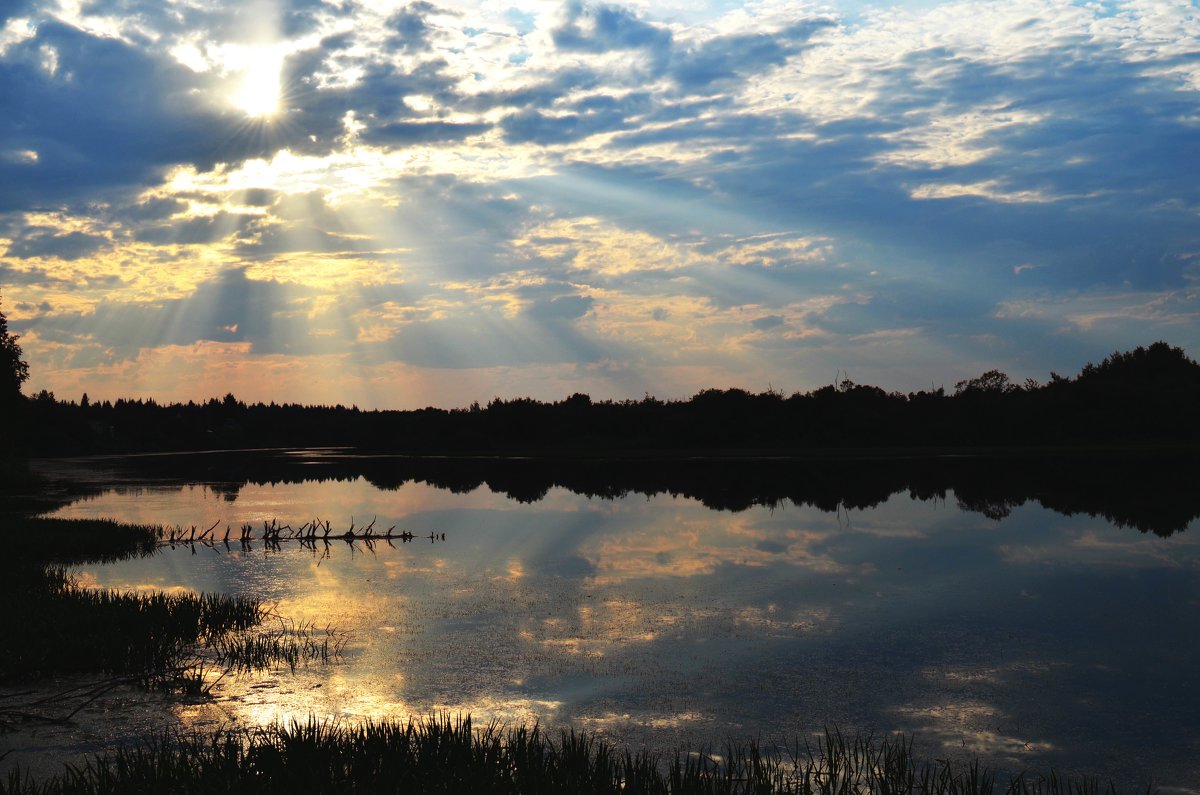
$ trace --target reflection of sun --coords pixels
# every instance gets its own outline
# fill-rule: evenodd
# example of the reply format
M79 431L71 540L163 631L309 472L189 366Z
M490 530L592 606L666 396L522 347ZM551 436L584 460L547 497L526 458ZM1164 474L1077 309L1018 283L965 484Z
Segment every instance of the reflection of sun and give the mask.
M252 118L267 119L280 111L281 89L280 73L281 69L281 60L278 54L267 48L255 48L246 54L240 84L231 97L232 103Z

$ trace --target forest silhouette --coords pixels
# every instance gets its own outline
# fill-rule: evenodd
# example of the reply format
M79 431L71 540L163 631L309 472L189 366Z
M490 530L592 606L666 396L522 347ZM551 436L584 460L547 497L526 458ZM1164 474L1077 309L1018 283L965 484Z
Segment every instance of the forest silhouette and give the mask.
M25 454L35 456L280 447L340 446L414 454L594 456L785 455L888 450L924 453L1107 446L1194 446L1200 442L1200 424L1194 422L1195 407L1200 404L1200 366L1181 350L1162 342L1114 354L1068 378L1052 372L1047 383L1015 383L995 369L946 389L900 393L843 379L815 390L787 395L775 390L754 393L739 389L707 389L686 400L660 400L648 395L639 400L597 401L579 393L552 403L521 397L455 409L363 410L356 407L245 403L230 394L203 402L160 404L152 399L60 400L47 391L5 405L13 415L11 443Z

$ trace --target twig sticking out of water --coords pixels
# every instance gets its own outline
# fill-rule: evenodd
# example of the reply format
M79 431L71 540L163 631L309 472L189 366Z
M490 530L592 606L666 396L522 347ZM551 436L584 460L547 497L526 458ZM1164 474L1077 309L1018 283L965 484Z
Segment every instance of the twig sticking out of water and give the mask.
M418 537L409 530L397 532L394 524L381 532L375 529L378 519L377 515L367 525L356 528L353 516L347 529L340 533L335 532L330 521L315 518L293 529L289 524L280 524L277 519L264 520L261 533L256 536L253 526L247 522L241 525L237 540L244 550L250 548L253 541L261 540L267 548L279 548L283 542L295 542L314 551L318 542L328 549L333 541L342 541L352 546L356 542L362 542L372 551L374 542L383 541L394 548L394 539L406 544ZM231 526L227 525L223 537L219 538L212 532L221 524L219 520L199 535L194 524L187 532L178 527L167 529L160 543L169 547L188 546L194 549L198 545L215 549L218 544L230 549ZM446 534L431 532L425 537L433 543L446 540Z

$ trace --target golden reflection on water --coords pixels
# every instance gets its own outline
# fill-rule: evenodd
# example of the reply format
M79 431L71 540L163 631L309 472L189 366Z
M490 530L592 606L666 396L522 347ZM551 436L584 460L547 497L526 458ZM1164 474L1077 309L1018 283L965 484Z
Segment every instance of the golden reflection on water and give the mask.
M347 514L364 515L368 493L376 498L370 514L408 529L416 520L452 529L444 545L418 541L392 548L333 545L328 556L299 548L209 554L198 565L184 549L165 552L168 573L152 576L163 587L260 593L271 600L278 615L319 628L331 626L346 633L345 658L328 666L313 665L296 673L222 680L214 690L224 716L240 726L321 717L344 719L421 716L444 711L474 715L481 720L554 723L560 718L607 730L614 725L612 698L631 686L643 693L641 705L626 720L659 730L692 723L707 710L679 707L674 697L656 700L653 692L679 690L680 676L707 683L712 672L676 671L655 657L658 641L687 646L696 635L717 644L765 626L809 630L829 615L819 610L764 618L759 607L727 602L747 598L742 587L718 599L689 599L661 583L678 578L704 578L724 566L763 568L770 563L835 572L839 568L794 550L801 533L754 528L754 517L715 514L685 500L664 500L649 512L639 500L635 509L558 494L536 508L542 516L594 514L604 525L604 533L581 533L578 538L504 522L498 531L479 526L481 510L492 524L513 505L481 489L450 501L445 493L421 485L382 494L358 482L243 487L236 501L219 503L234 523L265 515L293 521L332 506ZM89 584L125 588L163 566L155 560L88 569ZM59 513L119 513L129 505L138 506L129 519L143 522L150 516L138 492L115 492ZM189 511L212 507L212 491L185 488L172 493L179 502L163 513L177 521ZM750 546L775 532L784 539L783 554ZM566 701L553 693L564 686L574 702L570 715L560 715ZM712 666L707 648L684 667ZM188 706L177 715L185 725L202 714ZM546 551L569 540L561 556ZM189 584L167 582L170 574Z
M1095 580L1076 590L1061 584L1079 575L1154 566L1165 572L1200 572L1195 538L1147 538L1086 518L1064 520L1032 507L1018 510L1002 525L898 496L874 510L835 515L800 506L719 514L683 498L589 500L555 488L537 505L520 505L483 488L457 495L418 483L387 492L359 481L243 486L233 500L205 487L109 492L59 511L64 516L114 516L130 521L204 525L269 517L297 525L315 516L410 529L419 537L410 543L333 545L328 554L285 543L280 550L169 550L151 559L84 568L80 581L98 587L175 589L255 594L272 602L281 617L346 633L344 657L328 665L221 680L213 704L173 706L182 726L259 725L278 720L416 718L444 712L515 724L572 725L661 750L720 743L732 736L775 742L834 723L844 728L916 731L930 752L1016 761L1079 759L1087 747L1103 762L1116 739L1089 723L1062 724L1073 708L1072 682L1086 679L1098 654L1120 655L1124 637L1059 643L1100 595ZM1117 690L1090 683L1089 697L1135 700L1153 696L1149 681L1131 677ZM1130 589L1112 596L1110 612L1143 593L1148 584L1107 578L1103 587ZM1135 632L1114 617L1105 632ZM419 536L446 533L436 544Z

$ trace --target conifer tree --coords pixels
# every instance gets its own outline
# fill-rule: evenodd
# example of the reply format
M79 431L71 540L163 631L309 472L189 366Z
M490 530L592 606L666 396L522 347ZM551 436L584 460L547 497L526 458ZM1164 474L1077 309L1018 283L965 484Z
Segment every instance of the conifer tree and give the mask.
M22 350L17 342L18 336L9 333L6 317L0 309L0 405L10 406L21 399L21 387L28 377L28 365L22 358Z

